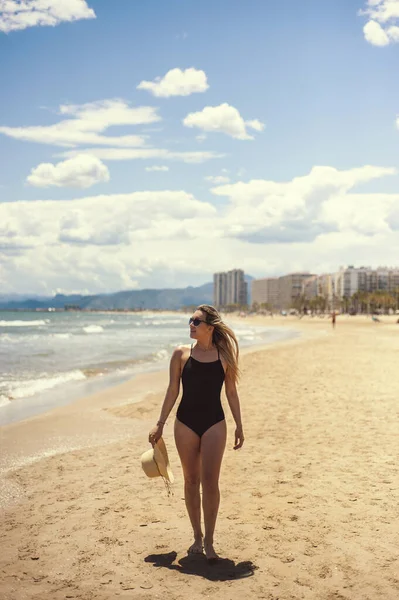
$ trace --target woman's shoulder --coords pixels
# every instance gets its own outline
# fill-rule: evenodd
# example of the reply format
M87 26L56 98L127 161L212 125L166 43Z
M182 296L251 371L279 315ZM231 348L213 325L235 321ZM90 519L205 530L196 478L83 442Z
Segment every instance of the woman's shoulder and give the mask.
M186 345L180 345L176 347L175 348L172 355L172 359L174 357L182 358L188 353L190 353L191 347L190 343Z

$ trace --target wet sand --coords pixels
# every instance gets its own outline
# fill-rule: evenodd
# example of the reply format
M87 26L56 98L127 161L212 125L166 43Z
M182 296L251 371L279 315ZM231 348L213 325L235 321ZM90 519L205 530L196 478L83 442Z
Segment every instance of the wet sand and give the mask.
M148 374L51 412L0 429L3 508L1 514L0 599L78 598L106 600L117 597L145 600L156 598L179 599L212 597L224 600L244 598L334 600L397 600L399 591L399 469L397 455L399 381L398 377L399 329L394 318L382 317L382 323L373 323L367 317L338 317L335 331L328 319L252 317L247 322L298 329L303 335L295 340L245 352L241 360L242 375L240 393L246 442L239 452L232 451L234 426L225 398L224 402L229 434L220 483L222 499L214 544L224 560L210 567L202 556L188 557L186 551L192 540L184 503L182 473L173 439L173 410L164 434L176 480L169 498L161 480L148 480L140 467L140 456L148 447L148 432L157 419L167 381L167 373Z

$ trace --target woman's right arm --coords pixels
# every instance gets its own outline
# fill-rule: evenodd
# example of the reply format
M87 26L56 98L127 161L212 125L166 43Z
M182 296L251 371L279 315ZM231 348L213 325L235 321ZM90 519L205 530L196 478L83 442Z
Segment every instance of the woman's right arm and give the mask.
M180 388L181 364L182 357L184 350L180 346L174 350L171 358L169 370L169 383L162 406L160 416L156 426L150 431L149 438L149 442L153 445L157 442L162 435L164 425L175 403L179 393Z

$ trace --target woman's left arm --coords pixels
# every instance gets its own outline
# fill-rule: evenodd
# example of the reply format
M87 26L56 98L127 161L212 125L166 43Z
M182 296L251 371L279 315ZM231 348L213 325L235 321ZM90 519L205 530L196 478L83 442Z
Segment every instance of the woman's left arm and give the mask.
M225 379L225 390L227 399L234 419L236 424L235 438L235 442L234 449L238 449L241 448L244 442L244 437L242 424L240 407L240 403L237 390L236 383L229 373L229 368L227 368Z

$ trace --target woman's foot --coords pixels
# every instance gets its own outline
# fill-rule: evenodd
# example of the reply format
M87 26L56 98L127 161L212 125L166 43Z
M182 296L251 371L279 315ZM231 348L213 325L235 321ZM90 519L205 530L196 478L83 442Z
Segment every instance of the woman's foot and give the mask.
M212 564L216 562L217 562L220 557L218 555L215 551L213 546L213 542L210 542L205 539L204 540L204 549L205 553L208 563Z
M189 548L188 550L188 554L202 554L203 552L203 542L202 535L197 537L195 537L194 542Z

